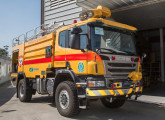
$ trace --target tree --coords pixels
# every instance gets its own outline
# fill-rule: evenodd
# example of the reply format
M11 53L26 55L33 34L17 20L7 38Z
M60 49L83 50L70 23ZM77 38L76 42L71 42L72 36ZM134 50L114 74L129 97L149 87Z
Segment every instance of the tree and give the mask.
M1 49L0 47L0 57L3 56L7 56L8 54L8 53L5 49Z

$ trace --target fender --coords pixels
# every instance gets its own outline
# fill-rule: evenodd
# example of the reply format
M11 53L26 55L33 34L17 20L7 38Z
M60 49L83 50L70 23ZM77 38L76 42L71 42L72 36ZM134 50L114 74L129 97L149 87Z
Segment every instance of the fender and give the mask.
M71 70L65 69L60 69L56 70L55 74L56 72L55 77L54 84L53 95L55 95L55 92L57 87L60 82L61 82L63 81L58 81L58 78L57 77L61 74L69 74L70 75L72 79L76 86L76 83L80 81L76 74ZM77 91L78 91L78 90L77 89Z
M19 72L17 76L16 87L17 89L18 85L18 84L21 79L25 79L26 81L26 77L24 72Z
M58 69L56 72L55 81L54 79L54 84L53 95L55 95L55 92L59 82L58 81L57 79L56 79L59 74L69 74L70 75L72 79L75 84L75 87L77 82L78 83L82 82L81 81L81 80L72 70L64 69ZM83 93L85 94L85 89L82 87L76 87L77 90L77 94L80 95Z
M17 78L16 84L17 92L17 99L18 97L18 85L20 80L23 79L26 81L26 89L28 90L30 87L30 83L28 78L27 80L25 73L23 72L19 72Z
M63 74L69 74L72 78L72 79L75 83L79 81L78 77L76 75L72 70L64 69L59 69L56 71L55 78L55 82L57 77L59 74L65 73Z

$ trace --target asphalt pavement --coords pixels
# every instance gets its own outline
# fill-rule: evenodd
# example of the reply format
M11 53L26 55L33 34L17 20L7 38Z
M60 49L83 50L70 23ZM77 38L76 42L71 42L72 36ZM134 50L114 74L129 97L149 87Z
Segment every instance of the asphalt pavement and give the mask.
M103 106L99 100L95 101L90 104L90 109L86 110L82 110L80 114L72 118L67 118L60 115L57 110L55 105L54 105L52 96L43 95L45 96L37 95L33 96L32 101L28 103L24 103L20 102L18 98L16 98L15 89L11 87L9 83L6 84L1 86L0 87L0 120L71 120L69 119L86 120L165 120L165 105L163 104L158 104L146 103L135 101L127 101L124 106L118 109L110 109Z

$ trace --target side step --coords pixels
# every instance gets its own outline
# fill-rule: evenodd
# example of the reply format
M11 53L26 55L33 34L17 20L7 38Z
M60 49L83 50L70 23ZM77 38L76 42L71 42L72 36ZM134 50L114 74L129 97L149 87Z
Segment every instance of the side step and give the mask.
M82 99L87 97L84 95L78 95L78 98Z
M85 106L79 106L80 109L87 109L87 107Z
M86 95L78 95L78 97L80 101L80 103L79 108L82 109L87 109L88 107L88 102L86 98Z

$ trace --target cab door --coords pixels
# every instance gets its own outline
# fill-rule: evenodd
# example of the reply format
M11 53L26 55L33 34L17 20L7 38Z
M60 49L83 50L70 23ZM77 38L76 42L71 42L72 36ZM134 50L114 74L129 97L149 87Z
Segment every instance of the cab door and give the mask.
M85 49L86 49L87 43L87 39L86 35L81 35L80 38L80 48L83 49L83 50L81 50L71 49L71 30L67 30L67 36L68 36L66 40L66 61L67 67L68 67L74 71L74 73L81 75L86 75L87 73L87 64L88 54L87 50L83 51ZM81 25L83 26L78 26L82 29L82 33L87 33L87 25Z
M55 43L55 47L54 62L54 67L59 68L65 68L66 66L66 54L65 56L66 52L65 54L66 50L66 44L67 30L63 30L65 31L59 31L61 32L57 31L57 34Z

